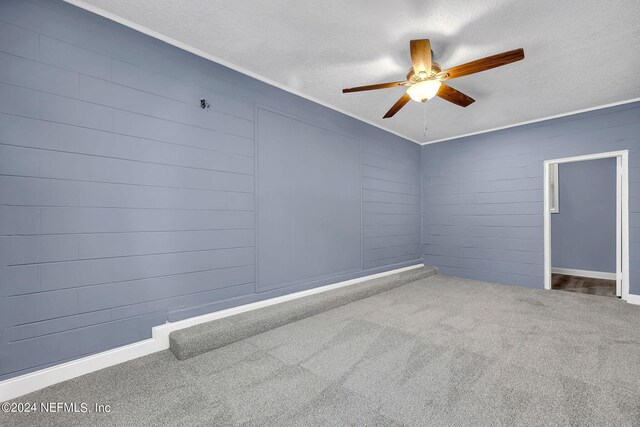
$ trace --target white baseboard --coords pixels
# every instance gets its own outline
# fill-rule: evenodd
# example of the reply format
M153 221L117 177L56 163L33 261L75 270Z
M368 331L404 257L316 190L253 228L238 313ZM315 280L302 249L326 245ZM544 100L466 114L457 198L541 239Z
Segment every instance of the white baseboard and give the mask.
M167 349L169 346L169 333L175 330L182 329L199 324L245 312L299 298L351 285L401 272L423 267L425 264L417 264L417 265L406 267L353 279L323 286L281 296L235 307L203 315L161 325L153 328L154 335L165 344Z
M555 268L552 267L551 271L555 274L571 275L574 276L592 278L611 280L616 280L616 273L609 272L605 272L582 270L575 269Z
M55 384L89 373L169 348L169 332L185 328L202 323L269 306L283 302L351 285L397 273L423 267L423 263L417 265L401 268L328 285L227 309L179 321L157 326L152 329L152 338L47 368L6 380L0 382L0 402L4 402Z
M626 297L626 302L632 304L636 305L640 305L640 295L630 294L629 293Z

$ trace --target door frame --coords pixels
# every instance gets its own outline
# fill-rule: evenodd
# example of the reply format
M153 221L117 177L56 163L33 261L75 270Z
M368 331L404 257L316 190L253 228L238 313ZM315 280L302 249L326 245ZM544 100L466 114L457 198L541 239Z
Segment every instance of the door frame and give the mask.
M617 165L616 174L616 294L626 301L629 295L629 219L628 200L629 196L628 171L628 150L616 151L553 159L544 161L543 190L544 196L543 200L544 230L544 289L551 289L551 219L550 206L549 175L550 165L555 163L559 164L608 158L616 158Z

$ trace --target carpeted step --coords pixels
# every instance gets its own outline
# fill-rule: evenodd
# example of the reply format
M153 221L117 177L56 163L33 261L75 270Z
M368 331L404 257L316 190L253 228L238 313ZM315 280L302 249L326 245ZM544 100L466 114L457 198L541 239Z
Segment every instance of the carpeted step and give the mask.
M170 348L177 359L182 360L210 351L270 330L370 296L437 274L437 270L432 267L420 267L337 289L316 294L204 323L169 333Z

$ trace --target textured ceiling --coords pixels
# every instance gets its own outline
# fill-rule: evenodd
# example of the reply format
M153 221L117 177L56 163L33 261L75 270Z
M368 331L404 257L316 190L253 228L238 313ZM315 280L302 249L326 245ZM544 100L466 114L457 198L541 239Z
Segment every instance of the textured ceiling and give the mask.
M299 0L189 0L84 0L90 5L195 48L341 110L419 142L429 142L632 99L640 98L640 86L637 76L640 65L640 1L636 0L521 0L433 0L350 0L303 1ZM450 85L477 100L470 107L462 108L437 98L426 103L428 132L424 131L424 105L412 101L393 118L383 120L382 116L403 93L402 87L342 95L341 88L403 79L410 66L409 39L430 38L436 60L445 68L486 56L521 47L525 50L525 60L496 69L450 81Z

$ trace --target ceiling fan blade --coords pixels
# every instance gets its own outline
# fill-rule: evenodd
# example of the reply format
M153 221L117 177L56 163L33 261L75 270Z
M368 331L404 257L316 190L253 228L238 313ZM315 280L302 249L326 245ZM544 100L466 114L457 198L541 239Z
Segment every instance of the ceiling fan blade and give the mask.
M429 74L431 70L432 62L430 42L427 38L420 40L410 40L410 50L413 69L415 74L425 73Z
M391 108L384 116L383 118L389 118L395 115L402 107L408 103L410 99L411 99L409 95L405 93Z
M397 82L393 82L370 85L343 89L342 92L345 93L364 91L380 89L389 88L400 86L406 83L405 81L401 81Z
M473 61L442 71L437 75L442 81L456 78L480 72L505 65L524 59L524 49L517 49L514 50L498 54Z
M466 107L476 101L475 100L461 92L451 87L444 84L441 84L440 88L436 95L448 101L460 106Z

